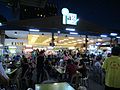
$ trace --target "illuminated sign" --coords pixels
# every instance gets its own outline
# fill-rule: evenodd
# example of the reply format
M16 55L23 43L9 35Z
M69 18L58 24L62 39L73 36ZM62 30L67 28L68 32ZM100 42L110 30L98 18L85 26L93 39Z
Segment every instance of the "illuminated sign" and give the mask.
M77 22L80 20L77 18L77 14L71 13L68 12L70 11L66 8L63 8L62 11L63 16L63 20L62 23L64 24L73 25L77 25Z

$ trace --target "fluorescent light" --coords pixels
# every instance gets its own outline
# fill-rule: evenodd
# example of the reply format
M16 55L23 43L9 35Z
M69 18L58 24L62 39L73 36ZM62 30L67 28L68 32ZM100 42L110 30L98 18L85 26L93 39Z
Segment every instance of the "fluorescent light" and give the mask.
M102 39L97 39L98 41L102 41Z
M39 32L41 30L37 29L29 29L29 31L35 32Z
M73 42L69 42L67 43L71 43Z
M78 35L78 33L74 32L70 32L70 34Z
M107 35L99 35L102 37L107 37Z
M77 40L78 42L83 40L80 39Z
M67 31L75 31L75 29L71 28L66 28Z
M60 33L60 31L57 32Z
M115 37L118 38L120 38L120 36Z
M74 42L78 42L76 41L71 41Z
M110 33L111 36L117 36L117 33Z
M70 39L74 39L74 37L67 37Z
M17 35L17 32L14 32L14 35Z
M2 26L2 23L0 21L0 26Z
M1 47L4 45L0 44L0 48Z

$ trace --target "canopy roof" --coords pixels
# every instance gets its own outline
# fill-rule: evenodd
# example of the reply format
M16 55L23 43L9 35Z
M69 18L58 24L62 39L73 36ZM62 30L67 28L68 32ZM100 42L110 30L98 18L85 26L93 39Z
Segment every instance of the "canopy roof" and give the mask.
M55 16L51 17L47 17L43 18L31 19L27 20L13 21L7 22L7 24L2 27L1 28L1 29L16 30L28 30L28 28L37 28L44 31L49 32L55 32L59 30L60 31L65 33L65 31L66 33L65 28L71 27L76 29L76 33L77 31L80 35L80 33L89 34L97 34L95 35L100 34L104 34L113 32L115 30L109 30L105 28L98 26L92 23L90 23L81 19L79 21L77 26L65 25L62 24L62 16Z

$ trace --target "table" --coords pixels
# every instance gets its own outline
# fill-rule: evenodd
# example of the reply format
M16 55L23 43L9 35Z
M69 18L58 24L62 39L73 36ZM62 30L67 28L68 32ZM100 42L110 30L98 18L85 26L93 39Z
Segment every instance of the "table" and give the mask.
M66 70L62 67L57 67L59 68L55 67L55 70L59 73L57 79L61 81L62 80L63 81L65 77L65 74Z
M57 83L43 84L36 84L35 86L35 90L76 90L74 88L67 83L65 82L61 83Z
M65 70L60 67L61 68L55 68L56 70L57 71L61 74L65 74Z

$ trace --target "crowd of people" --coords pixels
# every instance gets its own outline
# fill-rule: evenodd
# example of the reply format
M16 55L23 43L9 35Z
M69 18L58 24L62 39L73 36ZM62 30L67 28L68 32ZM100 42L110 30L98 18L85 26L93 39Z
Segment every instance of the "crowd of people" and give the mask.
M44 82L44 81L52 78L53 79L58 82L60 81L64 81L70 83L73 76L77 73L81 73L81 77L83 78L88 76L88 71L93 70L95 73L95 75L99 74L100 78L99 76L100 80L102 76L103 70L105 73L105 82L106 88L111 88L109 87L116 88L120 88L120 78L116 75L119 75L120 71L119 65L120 67L119 55L120 50L115 48L115 50L113 47L111 55L109 53L107 59L102 56L102 54L97 55L97 56L92 53L92 54L81 53L79 50L74 50L74 51L67 49L60 50L55 53L57 54L48 54L44 53L47 51L36 49L38 50L33 50L29 56L24 55L26 54L20 55L16 55L11 58L7 55L3 58L5 59L3 61L1 57L0 64L0 86L8 86L8 87L12 84L10 80L12 79L5 73L6 65L5 66L1 63L5 63L4 64L12 62L12 64L7 65L7 68L17 68L22 73L15 73L17 77L15 79L17 78L18 82L16 82L18 88L22 89L23 90L32 87L30 88L34 88L35 83L40 83ZM61 78L57 76L59 76L59 72L56 71L56 68L61 68L65 71L64 76L62 79L58 79ZM111 59L118 59L118 61L114 60L113 64L112 64ZM19 65L17 67L16 65L19 61ZM108 80L110 79L112 80L112 77L114 81L110 81ZM117 63L118 67L114 67ZM111 68L112 69L108 68L111 67L108 65L112 65ZM115 72L114 69L117 69ZM103 81L99 82L102 83L103 83ZM111 73L108 72L111 71ZM110 61L111 63L108 62ZM108 90L110 89L105 89ZM104 67L104 71L103 69ZM115 81L114 79L115 78Z

